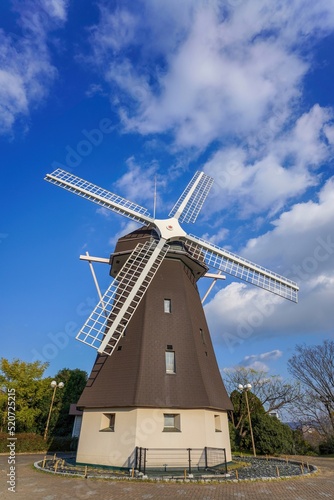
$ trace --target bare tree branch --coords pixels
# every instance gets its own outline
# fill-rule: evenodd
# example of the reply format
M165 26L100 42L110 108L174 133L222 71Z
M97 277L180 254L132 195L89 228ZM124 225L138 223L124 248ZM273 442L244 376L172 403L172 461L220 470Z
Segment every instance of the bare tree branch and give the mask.
M278 376L268 376L268 373L264 371L258 371L251 368L246 368L240 366L229 370L225 370L223 376L226 387L229 393L232 393L240 384L244 385L248 383L252 384L252 393L258 397L266 412L268 413L272 411L286 409L290 406L294 405L300 398L300 385L295 382L285 382Z
M288 370L296 379L302 383L305 388L307 395L312 398L312 401L317 401L317 409L325 413L331 424L331 432L334 433L334 341L330 340L326 340L320 345L311 346L301 345L296 346L296 352L288 362Z

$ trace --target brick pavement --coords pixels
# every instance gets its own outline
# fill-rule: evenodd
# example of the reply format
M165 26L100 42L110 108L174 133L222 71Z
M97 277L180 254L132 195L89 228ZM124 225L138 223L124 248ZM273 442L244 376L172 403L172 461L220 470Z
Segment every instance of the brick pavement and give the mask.
M309 460L319 468L318 474L298 478L281 480L214 484L174 483L158 483L123 481L98 480L57 476L38 471L33 466L34 461L41 460L42 455L17 455L16 470L16 493L8 492L6 483L8 470L7 456L1 455L0 460L0 494L1 500L27 500L31 499L42 500L75 499L82 500L96 498L100 500L120 500L124 499L139 500L161 499L184 500L215 500L219 499L230 500L244 499L251 500L260 500L264 499L277 500L311 500L334 499L334 458L313 458Z

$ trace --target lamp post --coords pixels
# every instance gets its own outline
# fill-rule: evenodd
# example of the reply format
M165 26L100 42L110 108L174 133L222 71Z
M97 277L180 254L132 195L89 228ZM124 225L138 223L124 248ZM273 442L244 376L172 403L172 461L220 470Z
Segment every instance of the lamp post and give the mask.
M248 396L247 392L252 388L251 384L244 384L246 385L239 384L238 387L238 389L244 392L245 394L246 403L248 415L250 430L251 438L252 442L253 454L255 458L256 456L256 452L254 440L252 425L251 420L250 411L249 407Z
M48 429L52 411L54 401L56 390L57 388L61 389L64 387L64 383L62 382L57 383L54 379L50 384L53 389L55 389L53 391L51 403L45 430L44 435L44 440L48 439L47 438Z

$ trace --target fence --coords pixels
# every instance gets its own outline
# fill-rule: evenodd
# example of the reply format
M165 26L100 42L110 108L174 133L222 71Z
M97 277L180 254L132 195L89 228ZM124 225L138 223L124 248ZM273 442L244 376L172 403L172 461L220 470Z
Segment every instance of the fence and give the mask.
M161 448L149 448L136 447L135 452L135 468L145 474L147 468L159 470L166 472L179 469L188 469L189 475L194 470L204 469L205 470L212 469L223 466L226 474L227 472L226 451L222 448L205 447L204 449L186 448L187 449L179 448L169 449Z

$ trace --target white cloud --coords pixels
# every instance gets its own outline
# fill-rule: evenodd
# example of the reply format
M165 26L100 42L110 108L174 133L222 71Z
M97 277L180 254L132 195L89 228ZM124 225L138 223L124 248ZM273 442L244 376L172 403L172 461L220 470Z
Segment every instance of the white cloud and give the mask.
M124 2L122 9L108 10L93 31L92 43L94 52L107 80L113 85L113 94L116 86L134 100L134 106L121 107L121 117L126 128L145 134L173 131L177 146L205 148L211 141L236 134L241 139L249 141L263 131L267 135L269 122L272 128L271 133L297 113L296 103L302 92L302 81L312 62L311 57L305 58L305 47L318 37L325 36L334 26L333 6L323 0L314 4L297 0L274 3L268 0L246 0L237 5L218 1L206 2L155 2L142 0L142 17L131 9L131 4ZM135 45L137 56L134 61L127 56Z
M93 83L91 84L90 84L85 94L88 98L94 97L95 95L99 95L106 96L107 94L105 93L101 84Z
M142 133L161 132L171 129L175 130L176 142L180 147L188 146L205 147L213 140L224 135L236 134L244 136L260 126L272 106L284 108L299 92L297 86L306 70L306 65L293 54L288 54L275 42L259 42L253 45L245 46L238 52L225 45L221 35L225 25L219 23L215 15L209 11L203 11L198 14L188 38L169 59L169 70L158 78L159 93L146 92L147 98L141 101L141 106L138 113L128 118L124 123L129 128L133 128ZM287 76L281 79L274 77L278 69ZM129 78L133 76L128 72Z
M130 2L124 1L121 8L115 8L102 4L100 22L92 28L91 42L95 60L111 88L111 100L118 107L124 129L146 135L172 133L174 152L188 149L203 150L216 140L215 150L203 169L216 180L215 188L206 205L206 213L220 213L227 209L231 215L244 219L252 219L253 227L265 223L288 207L309 189L319 185L322 180L319 170L333 155L334 134L333 111L315 104L306 111L301 107L304 77L313 69L312 50L314 43L334 30L334 6L324 0L314 3L303 0L284 0L278 4L269 0L245 0L239 3L217 1L207 2L202 1L168 2L140 0L140 9L134 9ZM135 197L133 189L126 188L130 196Z
M51 64L46 39L49 32L56 27L60 26L66 19L66 12L67 0L42 0L37 4L28 0L24 5L14 0L13 4L19 15L18 22L22 29L22 35L14 37L0 29L0 43L1 47L0 60L0 134L6 134L11 135L16 122L27 118L32 108L42 102L48 94L49 88L57 74L56 68Z
M333 237L334 199L334 177L330 177L318 193L317 200L298 203L293 206L290 211L282 213L280 217L272 222L274 229L259 237L250 240L242 252L251 260L275 263L283 270L289 270L291 274L298 272L297 268L303 265L303 261L308 258L317 260L317 250L320 245L319 241L330 241ZM322 256L318 258L318 271L329 272L332 268L331 260L332 252L330 244L328 250L325 249L326 245L324 242L324 250Z
M100 207L96 209L96 213L100 214L103 218L108 219L113 215L113 212L110 210L104 207Z
M252 355L246 356L244 358L244 364L247 363L247 364L254 361L255 360L268 360L277 359L281 357L283 352L277 349L271 351L256 355Z
M41 0L41 4L42 6L49 15L54 18L61 21L66 21L67 17L67 12L68 0Z
M211 211L221 211L227 208L232 209L244 218L262 212L266 212L268 217L283 208L286 202L296 196L301 194L310 186L316 184L316 178L309 174L308 169L285 168L276 156L270 153L251 164L247 164L244 151L232 148L224 151L217 151L204 167L205 171L214 178L216 186L212 197L209 201Z
M334 146L334 126L325 125L323 131L324 129L324 133L329 143Z
M62 26L67 19L68 0L24 0L24 3L20 0L12 0L13 8L19 15L18 23L23 29L23 34L26 38L30 34L34 34L35 38L38 37L42 39L46 39L47 32L57 27Z
M116 53L128 46L132 42L134 41L137 24L139 22L139 18L124 8L118 8L113 12L108 10L108 8L104 5L100 5L100 22L98 27L93 27L91 31L91 38L94 48L96 56L100 59L103 57L102 52L110 50L114 53Z
M327 135L331 133L333 118L333 111L327 108L323 108L316 104L307 112L300 116L296 122L294 127L290 133L286 133L283 140L279 140L274 143L274 149L281 158L292 154L295 167L317 167L323 163L333 153L333 149L330 145Z
M126 222L122 222L121 225L121 229L110 238L109 239L108 243L111 247L115 246L119 238L120 238L130 233L136 229L141 225L134 221L128 221Z
M215 186L206 203L206 214L215 215L217 220L224 211L234 219L242 218L248 226L239 232L265 227L265 233L248 241L238 253L281 274L296 279L300 286L300 303L296 305L258 288L233 282L220 289L205 307L210 329L215 339L231 349L251 338L331 331L334 270L333 228L334 212L334 180L329 178L328 168L333 157L334 131L333 110L313 102L306 108L303 94L305 78L314 68L313 49L316 43L334 30L334 4L323 0L316 2L309 0L245 0L241 2L164 1L140 0L140 7L135 9L125 0L120 8L104 7L104 17L92 30L92 49L98 65L111 89L111 100L118 109L125 130L145 135L163 134L168 142L172 136L173 151L203 151L215 144L203 169L215 178ZM153 170L145 170L130 159L127 171L115 186L128 198L147 205L152 191ZM215 243L225 240L229 231L220 223L215 236L203 235ZM258 357L251 363L266 364L266 359ZM308 202L303 200L306 193L312 197Z
M27 113L28 107L28 102L24 86L24 81L20 75L14 75L9 71L7 71L0 69L0 76L0 133L11 129L15 119L15 116L20 113L24 114Z
M333 157L334 147L324 137L331 134L332 112L325 108L315 105L295 121L289 129L275 138L268 138L267 146L251 153L244 148L234 146L216 151L204 166L204 170L215 179L215 187L211 201L211 211L223 210L228 207L233 209L243 218L265 211L267 219L277 213L296 197L302 195L310 187L315 186L322 180L317 171L327 161Z
M157 165L154 163L142 166L135 162L135 157L131 157L126 160L127 170L114 184L114 191L121 194L126 198L137 203L145 203L145 207L153 214L155 183L157 184L158 196L158 203L159 201L159 187L164 187L166 180L156 174L157 170Z
M271 317L277 306L284 300L265 291L239 282L233 282L217 292L213 298L205 307L205 311L211 333L217 342L226 344L231 351L237 346L244 343L248 339L263 332L267 320ZM272 334L272 327L269 332Z
M247 368L256 370L257 371L265 371L265 372L269 371L269 367L268 363L278 359L282 356L283 352L277 349L271 351L259 354L245 356L239 364L241 366L247 367Z
M210 235L207 233L201 236L204 239L216 245L224 241L226 238L229 232L228 229L224 228L220 228L214 235Z
M257 238L251 239L241 253L247 258L297 282L300 288L299 304L293 304L263 290L240 283L235 282L218 291L205 308L210 328L216 340L225 344L231 350L250 339L259 337L263 338L270 337L287 336L295 334L333 333L333 311L332 302L334 283L334 233L333 229L334 211L334 178L330 178L319 191L317 200L296 204L289 211L282 214L273 224L272 230Z
M282 356L283 352L278 349L274 349L274 350L260 354L252 354L244 357L238 364L233 367L223 369L223 373L232 373L236 371L241 368L244 368L248 370L254 370L258 372L269 372L269 365L272 361L276 361L278 359ZM265 377L261 381L257 381L257 385L260 383L266 383L270 380Z

